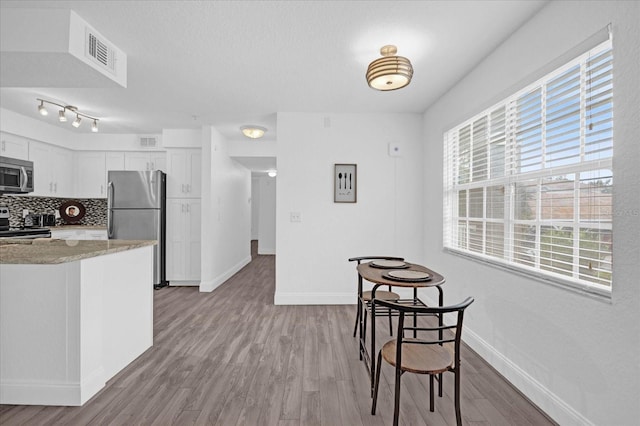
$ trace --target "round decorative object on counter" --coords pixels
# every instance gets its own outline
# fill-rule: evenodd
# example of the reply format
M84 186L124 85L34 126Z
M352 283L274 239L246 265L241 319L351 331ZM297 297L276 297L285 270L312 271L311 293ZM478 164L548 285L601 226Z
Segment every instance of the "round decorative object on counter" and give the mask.
M60 206L59 211L61 217L65 223L76 223L80 221L85 215L86 211L85 206L81 203L74 200L70 200L65 202Z

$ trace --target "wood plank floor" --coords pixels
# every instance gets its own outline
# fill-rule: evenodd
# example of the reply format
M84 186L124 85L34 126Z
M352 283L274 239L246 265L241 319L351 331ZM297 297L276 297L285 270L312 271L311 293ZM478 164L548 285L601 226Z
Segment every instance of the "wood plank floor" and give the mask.
M368 377L364 365L358 358L356 339L351 336L355 312L355 306L273 306L275 263L274 256L256 256L254 243L253 262L212 293L200 293L194 287L171 287L156 291L154 295L154 345L109 382L104 389L82 407L21 406L0 405L0 422L3 426L67 424L74 425L194 424L229 425L367 425L390 425L393 413L393 371L391 366L383 366L378 409L376 416L371 416ZM466 425L549 425L554 424L472 351L465 347L463 353L462 392L462 414ZM450 375L445 375L444 396L436 399L436 412L429 412L427 378L409 374L403 376L400 421L406 425L453 425L455 421L452 399L453 385ZM388 339L388 327L383 317L379 326L381 343Z

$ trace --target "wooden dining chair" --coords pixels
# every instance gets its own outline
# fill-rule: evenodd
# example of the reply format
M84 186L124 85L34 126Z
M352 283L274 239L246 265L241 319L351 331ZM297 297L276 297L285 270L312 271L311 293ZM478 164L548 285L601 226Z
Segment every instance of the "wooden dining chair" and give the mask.
M353 334L353 338L356 336L360 319L360 315L364 313L365 331L366 327L367 310L371 308L372 291L362 291L362 298L358 297L358 306L356 312L356 316ZM362 261L385 260L404 261L404 258L400 257L382 256L364 256L360 257L349 258L348 261L351 262L356 261L359 266ZM401 297L396 293L391 291L392 290L391 286L388 286L388 291L376 290L376 298L379 299L397 302ZM389 309L388 313L390 334L393 335L393 329L391 316L391 312ZM361 306L365 306L364 312L362 312Z
M380 377L381 364L382 358L395 368L394 426L398 426L401 382L401 376L406 372L429 375L430 393L430 411L434 412L434 379L442 384L442 373L449 372L454 373L454 402L457 426L461 426L460 393L460 348L464 311L475 300L470 297L459 304L450 306L438 307L410 306L382 300L374 299L373 304L382 306L398 311L399 315L397 333L397 338L389 341L383 346L378 355L373 399L371 413L375 416ZM429 327L404 326L405 315L415 313L441 316L447 313L455 313L457 318L455 324ZM418 338L404 338L404 331L418 331ZM442 397L442 389L439 385L439 396Z

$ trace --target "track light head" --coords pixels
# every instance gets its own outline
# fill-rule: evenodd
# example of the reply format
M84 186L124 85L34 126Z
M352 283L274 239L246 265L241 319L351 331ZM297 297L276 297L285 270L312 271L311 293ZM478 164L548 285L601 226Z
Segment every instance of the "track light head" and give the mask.
M65 113L66 111L66 109L64 108L59 111L59 121L62 122L67 122L67 118Z
M97 120L94 119L91 126L91 131L95 133L99 132L98 131L98 127Z
M81 120L81 118L78 114L76 118L71 125L76 128L78 128L80 126Z
M44 116L48 115L48 112L45 106L44 105L44 101L41 100L41 102L39 106L38 105L38 110L40 114Z

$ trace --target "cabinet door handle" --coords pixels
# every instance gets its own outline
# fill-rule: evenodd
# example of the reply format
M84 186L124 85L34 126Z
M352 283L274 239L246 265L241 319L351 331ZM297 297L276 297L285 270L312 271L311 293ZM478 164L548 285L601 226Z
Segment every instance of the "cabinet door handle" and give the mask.
M2 151L5 151L6 149L6 141L3 140L2 143Z
M100 194L103 195L104 193L104 185L101 185L100 190Z
M187 212L190 213L190 205L188 204L186 204Z
M187 189L187 192L190 193L191 191L191 185L189 184L186 185Z
M57 193L57 182L55 182L54 185L54 192Z
M53 192L53 182L50 182L49 187L50 188L49 191L52 192Z

